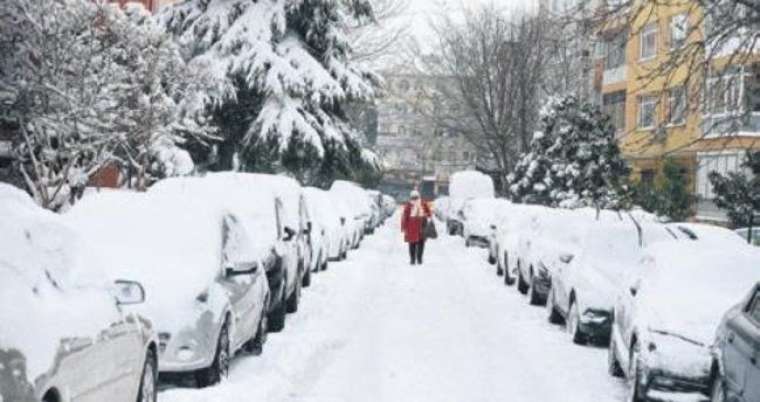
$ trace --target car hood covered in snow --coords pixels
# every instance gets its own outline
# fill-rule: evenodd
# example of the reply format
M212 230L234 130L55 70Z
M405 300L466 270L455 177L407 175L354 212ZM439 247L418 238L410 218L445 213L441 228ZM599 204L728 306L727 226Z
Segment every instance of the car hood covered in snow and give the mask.
M114 297L109 293L110 287L105 276L92 273L86 266L97 262L86 251L77 233L62 222L59 216L40 208L24 193L19 190L0 183L0 278L0 316L2 320L0 327L0 349L17 349L25 356L28 378L32 380L50 369L62 339L68 337L96 337L98 333L120 318L116 309Z
M760 255L750 251L728 250L708 248L698 242L680 242L658 243L648 248L645 271L636 299L639 307L637 318L640 327L678 335L706 345L711 344L717 327L723 315L760 277Z
M200 294L211 290L210 300L216 301L215 280L221 273L223 261L222 250L222 227L226 212L189 198L167 197L148 194L123 192L110 192L90 196L79 202L65 217L80 230L100 258L108 263L101 270L114 279L127 279L140 281L146 289L146 302L134 308L155 321L160 330L176 331L194 322L203 309L195 300ZM244 259L245 251L241 251L240 258ZM253 258L252 252L248 258Z

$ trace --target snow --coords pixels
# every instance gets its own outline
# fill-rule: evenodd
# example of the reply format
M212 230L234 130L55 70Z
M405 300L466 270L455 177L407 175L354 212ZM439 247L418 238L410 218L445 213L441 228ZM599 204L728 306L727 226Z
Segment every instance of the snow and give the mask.
M219 303L226 299L222 290L214 286L214 281L227 261L254 261L254 251L246 249L223 251L223 225L229 213L214 204L204 203L194 198L126 192L103 192L82 199L64 218L78 229L96 251L102 261L109 261L107 265L91 268L114 279L138 280L145 288L147 296L146 303L135 307L134 311L142 313L156 323L162 331L175 332L194 322L196 317L208 309L216 312ZM203 292L208 292L210 301L202 306L195 300ZM238 245L250 245L252 241L239 241Z
M669 225L672 229L685 237L691 238L690 234L696 235L698 241L715 246L744 249L748 246L746 240L733 231L712 225L689 223L675 223Z
M87 252L77 233L61 221L58 216L36 206L26 194L10 186L0 183L0 275L0 315L2 322L0 329L0 349L18 349L26 358L27 375L31 381L51 369L62 338L70 337L96 337L98 333L120 318L115 307L115 302L104 276L90 275L87 265L97 263Z
M303 303L297 314L289 318L286 332L271 335L262 356L236 358L229 377L219 386L206 389L167 389L158 396L161 402L325 401L409 402L418 401L443 402L512 400L516 401L567 402L623 401L624 383L607 375L605 349L574 346L564 331L547 323L543 309L530 308L516 291L496 280L482 250L465 249L461 238L444 236L428 243L424 266L414 268L408 265L406 249L399 236L399 218L398 213L345 262L332 264L329 270L318 275L310 288L304 290Z
M738 301L745 292L760 279L758 271L758 256L750 247L743 250L706 247L699 242L680 242L660 243L648 247L647 254L650 260L642 276L640 290L637 299L646 312L641 319L647 320L648 327L666 330L677 333L708 345L712 342L716 328L723 314Z
M495 197L494 185L492 179L488 176L482 173L475 171L461 171L451 174L449 188L449 204L450 214L456 214L464 205L465 201L475 198L491 198Z

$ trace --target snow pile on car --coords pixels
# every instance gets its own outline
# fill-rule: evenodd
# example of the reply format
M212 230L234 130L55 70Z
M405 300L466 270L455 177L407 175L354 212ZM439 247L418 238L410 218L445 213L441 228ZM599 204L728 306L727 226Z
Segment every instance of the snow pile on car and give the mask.
M76 232L60 221L59 216L40 208L24 192L0 182L0 277L0 316L2 320L0 327L0 349L17 349L26 357L27 376L31 380L50 369L62 338L91 336L94 340L99 332L118 319L113 297L107 292L108 284L103 276L92 275L86 265L96 263L86 252Z
M198 199L128 192L106 192L87 197L78 203L65 217L70 222L78 228L103 261L108 261L108 265L99 268L113 279L139 280L145 288L147 296L145 304L133 307L139 312L152 319L164 329L180 329L189 322L193 322L200 311L195 299L207 291L209 303L215 303L225 299L220 290L210 286L221 271L224 257L222 252L223 230L229 212ZM243 248L227 252L241 259L252 252ZM236 245L243 247L251 242L239 241Z

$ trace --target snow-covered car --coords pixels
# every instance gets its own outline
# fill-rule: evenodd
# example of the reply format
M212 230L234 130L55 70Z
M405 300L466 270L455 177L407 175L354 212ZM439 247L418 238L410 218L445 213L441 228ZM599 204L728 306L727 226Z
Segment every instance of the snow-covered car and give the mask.
M379 191L375 190L365 190L370 203L371 211L371 215L369 227L369 234L374 233L375 229L383 223L384 219L384 214L382 208L382 195Z
M729 401L742 402L760 401L760 365L756 364L760 351L760 283L754 285L748 295L726 313L723 317L717 331L713 348L714 361L711 380L712 388L710 394L713 402Z
M489 248L494 241L495 236L498 212L508 204L507 200L494 198L476 198L467 201L462 209L463 236L467 247L477 246L483 248Z
M308 230L308 217L300 185L292 179L286 177L263 174L233 173L214 173L201 178L173 178L160 181L151 188L149 193L199 200L225 208L238 216L252 241L257 260L262 261L270 291L270 298L268 322L269 330L276 332L285 328L286 313L297 312L303 283L308 278L305 267L312 262L305 234Z
M461 171L451 174L449 188L449 206L446 223L447 231L450 235L463 235L464 231L462 209L468 200L479 198L495 198L495 190L492 178L482 173L475 171Z
M56 401L114 401L118 402L155 401L158 369L158 341L152 322L126 308L145 301L145 292L139 283L122 280L112 282L89 267L99 263L89 252L87 245L73 228L61 221L59 216L37 207L30 198L19 190L0 183L0 304L0 400L9 402Z
M316 254L313 258L312 270L326 270L330 260L339 260L344 258L349 246L349 241L345 227L341 222L341 218L332 203L331 197L327 191L312 187L305 187L304 192L312 224L311 234L313 249Z
M635 224L631 221L607 222L603 220L593 222L585 230L576 253L562 256L561 261L553 266L551 277L551 285L547 300L547 309L549 321L553 323L565 322L567 330L574 342L580 344L592 341L602 344L607 344L612 326L612 313L619 287L637 269L645 246L661 242L678 240L662 225L645 223Z
M743 248L747 246L747 241L733 231L720 227L706 224L688 223L671 223L666 226L680 237L688 239L702 242L711 246L720 247L736 247Z
M538 214L542 213L545 207L532 205L520 204L505 204L496 216L498 220L496 226L494 254L497 258L496 264L498 275L504 275L504 280L506 285L510 286L515 282L515 278L518 260L520 239L526 234L537 217Z
M64 217L81 231L84 239L95 247L101 260L110 262L104 273L114 276L135 278L142 283L150 296L145 302L134 309L154 321L159 337L159 371L168 375L192 375L198 386L203 387L218 383L227 373L232 356L242 348L254 353L260 351L266 339L269 293L263 261L259 260L254 244L239 217L211 199L194 199L179 193L147 194L126 192L97 193L82 200Z
M391 217L395 212L397 205L396 201L392 196L385 194L383 196L383 204L384 214L386 215L386 219Z
M352 248L358 248L370 224L370 219L372 212L369 198L367 196L365 190L355 183L341 180L337 180L332 185L329 191L337 202L341 204L339 207L346 219L346 225L354 229L354 234L352 244Z
M519 293L529 294L529 303L533 305L541 304L546 300L551 284L552 271L559 265L567 262L578 250L580 241L586 226L594 222L592 218L570 210L550 208L545 208L534 214L529 226L523 228L524 232L520 235L517 247L517 286Z
M630 401L666 400L675 393L682 398L687 395L704 398L709 392L713 361L710 348L723 314L736 303L737 296L745 293L747 288L757 282L760 259L756 253L707 247L696 241L659 242L648 247L635 274L619 292L614 310L614 319L608 359L611 375L625 375L629 384Z

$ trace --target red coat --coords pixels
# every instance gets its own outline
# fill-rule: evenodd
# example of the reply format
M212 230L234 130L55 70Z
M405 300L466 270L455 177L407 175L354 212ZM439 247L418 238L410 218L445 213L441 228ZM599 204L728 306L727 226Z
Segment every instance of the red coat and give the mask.
M410 202L405 204L402 216L401 224L401 228L405 235L405 241L408 243L415 243L423 240L422 236L424 217L411 217L412 203ZM429 205L423 201L422 203L423 211L423 215L429 219L432 215Z

